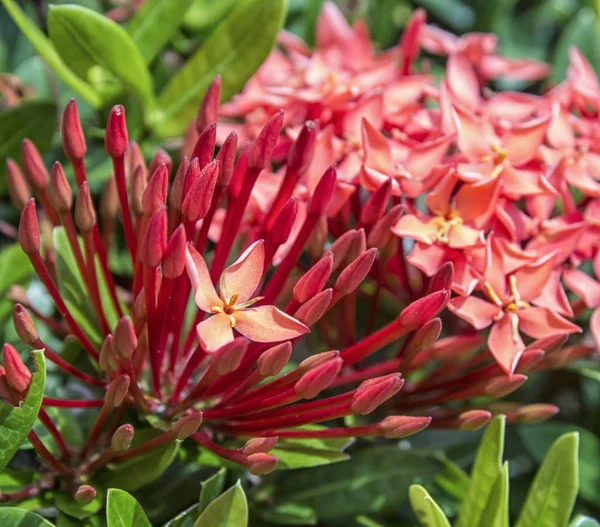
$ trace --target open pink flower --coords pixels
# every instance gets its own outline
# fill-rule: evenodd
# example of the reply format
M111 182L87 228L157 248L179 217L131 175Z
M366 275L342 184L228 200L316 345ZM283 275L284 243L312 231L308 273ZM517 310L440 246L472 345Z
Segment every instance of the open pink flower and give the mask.
M200 310L213 315L198 324L196 329L199 341L207 352L213 352L234 339L233 328L250 340L258 342L279 342L299 337L310 330L305 325L271 305L255 307L250 307L263 298L253 296L261 281L264 265L264 241L260 240L251 245L233 264L225 269L221 275L218 295L213 285L205 260L199 252L191 245L186 248L186 267L195 295L195 301Z

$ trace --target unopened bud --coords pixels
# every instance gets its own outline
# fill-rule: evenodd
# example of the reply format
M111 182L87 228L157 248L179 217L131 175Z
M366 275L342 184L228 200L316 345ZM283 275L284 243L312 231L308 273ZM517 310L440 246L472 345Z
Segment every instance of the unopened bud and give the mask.
M219 172L219 162L215 160L206 165L199 174L189 191L185 196L180 210L187 220L191 222L195 222L205 217L209 210L213 197Z
M31 374L30 372L23 362L17 350L11 344L5 343L3 349L3 363L7 382L10 387L19 393L23 393L28 389L31 379Z
M133 173L138 166L141 166L143 172L147 179L148 168L147 166L141 149L136 141L131 141L127 146L124 160L125 164L126 176L129 178Z
M343 364L343 360L337 357L312 368L301 377L294 387L295 392L301 397L305 399L312 399L331 385L336 378Z
M82 485L77 488L76 492L74 497L76 502L83 505L86 505L90 503L94 500L96 496L96 492L95 488L89 485Z
M22 211L19 226L18 234L19 242L24 253L29 255L39 253L40 249L40 233L36 210L36 204L34 199L30 198Z
M179 277L183 272L185 268L185 261L186 237L185 229L183 225L180 225L173 233L167 245L162 262L162 267L163 277L166 279L172 280Z
M440 335L442 327L441 319L437 318L434 318L425 323L414 335L409 346L407 353L414 351L426 350L430 348Z
M527 379L527 376L520 374L513 374L511 375L502 375L490 380L487 384L484 391L488 395L497 398L503 397L515 391L524 384Z
M459 422L459 429L467 431L476 431L489 423L492 418L491 412L484 410L469 410L471 411L466 411L460 414L458 418Z
M124 424L119 427L114 433L111 439L111 446L113 450L117 452L121 452L126 450L130 448L132 441L134 437L135 430L132 424Z
M283 245L288 239L292 231L296 218L298 209L297 200L294 196L283 205L276 218L271 229L271 243L275 246Z
M357 229L352 239L346 256L347 261L352 261L357 258L367 250L367 243L366 234L364 228Z
M37 190L41 190L47 188L49 181L49 175L40 153L32 142L28 139L24 139L22 143L22 162L26 177L31 187Z
M228 185L233 175L238 141L238 137L235 132L231 132L222 144L216 159L219 163L219 175L217 183L217 187L224 188Z
M185 440L193 434L197 432L202 422L202 412L195 412L190 414L179 419L173 426L172 430L175 434L178 440Z
M555 416L559 412L559 408L557 406L550 404L530 404L517 409L516 414L517 422L521 423L534 424L543 422Z
M257 476L269 474L275 470L279 461L277 457L273 455L265 453L256 453L248 456L247 460L249 464L248 469L250 473Z
M6 378L6 373L3 367L0 364L0 401L4 401L8 402L12 404L16 397Z
M246 338L238 337L231 342L222 346L212 356L212 363L219 375L224 375L236 370L240 365L248 346L249 342Z
M319 215L324 212L332 197L335 187L337 176L337 171L335 165L331 165L324 173L314 190L313 194L309 202L309 214L314 215Z
M113 158L119 158L123 156L127 150L129 141L128 137L128 133L125 115L125 108L121 105L115 105L111 110L108 118L105 135L105 148L108 154Z
M73 161L78 160L82 160L85 156L87 148L85 138L82 127L77 106L75 99L71 99L67 105L63 114L62 127L62 139L64 152L69 160Z
M113 335L113 347L118 356L126 359L131 357L137 346L138 342L134 327L129 316L124 316L118 322Z
M367 243L368 247L375 247L381 250L388 242L392 238L391 227L397 223L404 211L404 207L401 203L392 207L372 228L367 238Z
M62 166L58 161L53 166L51 173L51 183L49 187L49 196L53 206L58 212L66 212L70 211L72 204L72 190Z
M218 120L221 95L221 76L218 74L213 80L206 90L197 115L196 122L196 130L200 135L208 125Z
M335 283L334 288L336 291L342 294L349 294L358 288L369 272L378 253L378 249L372 248L364 252L342 271Z
M404 381L399 373L394 373L386 376L365 381L357 388L351 403L351 411L355 414L362 415L366 415L374 411L380 405L398 393L404 385Z
M333 270L336 270L344 261L356 237L360 235L358 230L348 230L344 234L334 241L329 250L334 255L334 263Z
M307 327L311 327L323 316L330 304L333 296L333 288L328 289L324 290L303 304L294 314L294 318L304 323Z
M242 449L242 454L249 456L253 454L260 453L267 453L274 448L278 440L277 436L272 437L263 437L255 438L248 440Z
M166 204L169 174L167 166L165 163L161 163L152 173L152 175L144 190L142 200L142 208L144 215L149 217L157 210Z
M325 362L339 357L340 353L338 350L332 350L316 354L305 359L299 364L297 368L299 372L304 373L324 363Z
M382 217L386 209L391 196L392 186L392 178L388 178L369 198L364 205L361 212L360 221L365 225L373 225Z
M112 173L107 180L101 197L99 213L100 211L101 218L109 224L117 216L119 209L118 193L117 190L116 181Z
M254 169L261 170L267 167L270 161L273 150L279 138L279 135L283 124L284 112L280 109L269 119L257 137L253 148L248 160L248 169Z
M268 349L261 354L257 361L257 369L260 375L264 377L269 377L278 375L287 363L292 353L292 346L290 342L283 342L285 343L278 344Z
M120 406L124 400L129 390L130 378L127 374L123 374L114 379L107 388L107 392L105 398L105 402L113 408Z
M167 233L167 216L165 207L161 207L152 214L140 243L138 259L145 265L149 267L154 267L158 266L165 252L167 243L166 241Z
M428 287L428 293L433 293L437 291L446 290L450 289L453 282L454 271L452 262L445 262L439 269L431 278Z
M31 197L30 189L17 163L12 158L7 158L6 163L6 174L7 188L11 202L14 206L16 208L20 211L24 208L27 202Z
M138 165L133 172L131 180L130 199L129 199L131 211L135 216L142 216L144 213L143 199L147 184L146 176L144 168L140 165Z
M380 431L384 437L396 439L404 438L419 432L428 427L431 422L432 418L427 416L388 416L379 425Z
M119 366L119 363L114 351L113 342L113 337L110 333L105 339L101 347L99 358L99 365L102 370L107 373L111 373L118 370Z
M548 355L559 349L567 342L568 336L566 333L559 333L533 341L526 349L540 349L544 350Z
M287 164L289 169L297 170L300 174L308 167L313 157L318 127L314 121L306 121L303 126L296 140L292 145L289 152Z
M169 208L173 210L180 210L181 205L183 198L183 194L184 183L190 163L187 157L184 157L180 163L171 186L169 197Z
M403 326L414 330L424 325L430 319L436 316L446 305L450 297L450 291L446 290L442 290L428 295L412 303L403 310L399 317L399 321Z
M84 232L88 232L92 230L96 223L96 215L88 183L84 182L80 188L76 198L75 209L75 222L80 231Z
M544 350L538 349L530 349L524 351L520 358L515 372L521 374L529 372L544 358L545 354Z
M24 344L34 347L39 339L39 334L33 321L25 309L21 304L17 303L13 309L13 323L19 337Z
M293 295L297 302L304 303L316 295L321 292L332 272L333 266L333 253L327 252L324 257L309 269L297 282L293 290Z
M202 169L213 159L216 140L216 122L213 122L204 129L200 135L194 147L191 157L193 159L197 159L199 164L199 168Z
M201 169L198 162L198 158L193 158L190 162L184 178L181 195L181 201L179 205L180 209L183 203L191 189L200 175Z
M164 164L166 169L167 175L167 180L172 168L173 162L171 156L163 149L161 148L156 151L148 167L149 174L153 174L160 165Z

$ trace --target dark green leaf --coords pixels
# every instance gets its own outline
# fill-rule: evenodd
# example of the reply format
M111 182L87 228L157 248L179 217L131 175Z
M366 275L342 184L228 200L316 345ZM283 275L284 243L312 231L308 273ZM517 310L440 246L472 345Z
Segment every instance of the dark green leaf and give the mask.
M248 507L246 497L239 481L236 484L208 505L196 522L194 527L246 527L248 524Z
M18 508L7 507L5 508L0 508L0 524L4 527L54 527L51 523L35 513L26 511Z
M425 488L420 485L412 485L409 490L409 498L412 509L419 521L422 527L451 527L450 523L442 510Z
M46 376L46 365L43 351L36 350L32 352L37 371L33 375L27 395L20 407L14 407L0 400L0 471L3 470L24 441L34 425L43 398Z
M201 483L201 490L199 502L200 502L200 511L202 511L223 492L223 489L225 484L226 472L226 468L222 468L209 478Z
M107 503L107 521L108 527L152 527L140 504L130 495L125 491L117 489L109 489Z
M262 517L269 522L278 525L299 525L303 526L310 525L317 525L318 520L313 510L308 507L299 506L294 504L285 504L279 507L270 508L263 513Z
M509 527L509 477L508 462L505 462L499 475L493 487L481 516L478 527Z

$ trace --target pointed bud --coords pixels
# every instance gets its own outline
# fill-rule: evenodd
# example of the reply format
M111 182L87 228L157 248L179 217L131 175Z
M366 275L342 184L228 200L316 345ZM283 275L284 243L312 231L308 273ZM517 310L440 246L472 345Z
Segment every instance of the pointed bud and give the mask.
M277 435L272 437L261 437L255 438L248 440L244 446L241 450L242 454L247 456L258 453L267 453L274 448L278 440Z
M4 368L0 365L0 401L4 401L8 402L12 404L16 397L6 378L6 374Z
M147 183L145 171L141 165L138 165L133 172L131 180L130 198L129 200L131 211L135 216L139 217L144 214L143 198L147 187Z
M558 334L552 335L544 338L538 339L531 343L526 349L540 349L544 350L548 355L559 349L563 347L566 342L568 338L568 335L564 333L560 333Z
M467 431L476 431L489 423L492 418L491 412L484 410L469 410L471 411L466 411L460 414L458 418L459 422L459 429Z
M415 333L409 345L409 349L407 351L407 355L412 352L430 349L441 333L442 325L440 318L433 318L427 322L420 328Z
M183 192L184 184L189 166L189 161L187 157L185 157L181 160L172 184L169 196L169 207L170 209L179 211L180 209L183 198Z
M391 196L392 186L392 178L388 178L378 189L374 191L364 205L361 212L360 221L365 225L373 225L382 217L386 209Z
M175 434L178 440L184 440L196 433L201 425L202 421L202 412L194 412L179 419L173 426L172 430Z
M351 404L351 411L355 414L362 415L366 415L372 412L379 406L399 392L404 385L404 381L399 373L395 373L381 377L367 380L360 384L353 397Z
M140 244L138 259L144 264L149 267L155 267L159 265L166 249L167 225L167 221L166 208L163 207L155 211L148 223Z
M51 182L49 188L49 196L53 206L57 212L66 212L70 211L72 204L72 191L62 165L57 161L53 166L51 172Z
M194 147L191 157L192 159L197 158L200 169L204 168L214 157L214 151L216 140L216 123L214 122L206 127L200 135Z
M307 372L303 374L299 381L295 384L294 389L299 396L305 399L312 399L331 385L339 373L343 364L343 360L337 357L312 368Z
M325 256L309 269L298 281L293 290L293 295L296 301L303 303L317 295L323 288L331 275L333 267L333 254L328 251Z
M152 159L148 168L148 173L153 174L157 170L159 166L164 164L166 169L167 177L167 181L173 165L173 161L171 157L163 148L157 150Z
M283 245L289 238L297 216L298 207L296 198L292 197L283 205L276 218L271 229L271 243L275 246Z
M248 169L253 170L255 169L260 170L267 168L269 164L273 150L278 140L283 123L284 114L283 110L278 110L267 122L264 126L256 139L251 153L248 160Z
M210 207L214 193L219 172L219 165L217 160L211 162L203 168L190 190L184 198L181 208L182 213L188 221L195 222L205 217Z
M185 268L185 261L186 237L185 229L183 225L180 225L173 233L168 243L163 257L162 266L163 277L166 279L172 280L179 277L183 272Z
M33 321L25 309L21 304L17 303L13 308L13 323L17 333L22 342L27 345L33 347L39 341L39 334Z
M217 187L223 189L228 185L233 175L235 163L238 141L238 137L235 132L231 132L222 144L216 159L219 163L219 175L217 183Z
M136 141L132 141L128 143L126 151L124 160L125 164L126 176L130 177L138 166L142 167L143 172L147 180L148 169L141 149Z
M201 171L197 158L193 158L189 164L183 183L181 195L181 201L179 205L180 210L185 199L193 186L200 175Z
M397 223L404 211L404 207L401 203L392 207L372 228L367 238L367 247L375 247L381 250L388 242L392 238L391 227Z
M143 286L140 291L133 304L133 312L134 320L136 320L136 323L140 323L146 319L146 315L145 292Z
M378 254L378 249L372 248L364 252L342 271L335 283L334 288L336 291L342 294L348 294L357 289L368 274Z
M105 403L114 408L120 406L128 393L130 381L130 376L123 374L114 379L107 388L107 392L105 396Z
M424 325L430 319L436 316L446 305L450 297L450 291L442 290L428 295L412 303L403 310L399 317L399 321L403 326L414 330Z
M274 346L268 349L261 354L257 361L257 369L260 375L264 377L269 377L278 375L287 363L292 353L292 344L288 341Z
M221 95L221 77L219 73L207 88L200 106L196 119L196 129L199 135L201 134L207 126L218 120Z
M335 187L337 176L337 171L335 165L331 165L324 173L317 185L309 202L309 214L314 215L319 215L324 212L332 197Z
M486 394L495 398L501 398L515 391L524 384L527 379L527 376L520 374L514 374L512 375L502 375L490 380L486 385L484 390Z
M131 357L137 346L138 342L134 327L129 316L124 316L118 322L113 335L113 348L118 356L126 359Z
M443 264L435 274L431 278L428 287L428 293L433 293L437 291L445 290L449 290L453 282L454 272L453 263L449 261Z
M15 208L16 208L20 211L24 208L27 202L31 197L30 189L17 163L12 158L7 158L6 163L6 174L7 188L11 202Z
M330 304L333 296L333 289L329 288L318 294L303 304L294 314L294 318L302 322L307 326L310 327L316 323L323 315L326 311Z
M31 197L22 211L19 226L18 234L19 242L24 253L29 255L39 253L40 249L40 236L39 227L36 210L36 204L34 199Z
M319 366L327 361L335 359L339 357L340 353L338 350L332 350L323 352L309 357L305 359L298 365L297 370L303 374L310 370Z
M123 156L127 150L129 141L125 113L125 108L121 105L115 105L111 110L108 119L105 134L105 148L108 154L113 158L119 158Z
M75 216L75 223L81 232L88 232L92 230L96 223L96 215L88 183L84 182L80 188L76 198L74 218Z
M135 432L133 425L129 424L125 424L118 427L111 439L111 445L112 449L116 452L121 452L126 450L130 448Z
M32 142L28 139L24 139L22 143L22 163L25 173L27 179L32 188L38 191L47 188L49 181L49 175L40 153Z
M117 216L119 209L118 193L117 190L116 181L112 173L107 180L101 197L99 214L103 220L109 223Z
M82 485L77 488L74 498L76 502L80 504L85 505L90 504L94 500L96 496L96 492L95 488L89 485Z
M431 422L432 418L423 416L388 416L379 425L380 431L384 437L396 439L407 437L423 430L428 427Z
M533 370L541 361L545 357L545 352L540 349L529 349L524 351L520 358L515 372L520 374L527 373Z
M292 145L289 152L287 164L290 169L297 170L300 174L308 167L313 157L318 127L314 121L306 121L303 126L296 140Z
M531 404L519 408L516 412L517 422L521 423L532 424L540 423L552 418L559 412L559 408L557 406L550 404Z
M158 209L166 204L167 194L168 190L169 172L166 163L161 163L152 173L152 175L144 191L142 199L143 214L149 217Z
M212 356L212 364L220 376L234 371L239 367L247 349L249 342L246 338L239 337L230 343L226 344L217 350Z
M86 151L86 142L81 123L77 106L75 99L71 99L67 105L63 114L62 127L62 139L64 152L70 161L81 160L85 157Z
M269 474L275 470L279 461L277 457L273 455L265 453L256 453L248 456L247 460L249 464L248 469L250 473L257 476Z
M102 370L107 373L112 373L118 370L119 366L119 363L113 347L113 337L110 333L105 339L101 347L99 358L99 365Z
M18 393L23 393L28 389L31 379L31 373L23 362L17 350L11 344L5 343L3 349L3 353L2 355L6 378L8 385Z

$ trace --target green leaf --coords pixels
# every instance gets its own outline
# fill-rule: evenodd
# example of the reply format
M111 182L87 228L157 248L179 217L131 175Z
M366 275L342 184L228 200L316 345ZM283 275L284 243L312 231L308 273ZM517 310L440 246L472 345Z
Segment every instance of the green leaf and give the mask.
M53 527L52 524L37 514L17 508L8 507L4 508L0 508L0 524L4 527Z
M536 475L530 488L524 505L519 516L515 527L562 527L567 525L578 491L578 453L579 435L575 433L570 433L562 436L553 444Z
M596 520L588 516L579 515L572 520L568 527L600 527L600 523Z
M20 407L14 407L0 400L0 471L4 470L8 463L27 437L34 424L42 402L46 377L46 365L43 351L37 350L32 352L37 371L33 375L27 395Z
M140 504L130 495L125 491L117 489L109 489L107 501L107 523L108 527L152 527Z
M206 40L200 48L171 79L159 97L159 104L163 113L157 120L154 127L155 133L165 136L173 136L182 133L195 113L207 87L217 74L222 74L222 98L226 100L243 88L244 84L262 63L272 48L284 19L286 0L248 0L240 3Z
M32 274L32 269L27 256L22 250L18 242L14 244L3 246L0 252L0 294L5 293L8 288L14 284L21 284ZM4 132L4 128L0 128L0 136ZM0 137L0 148L2 148L2 140Z
M508 462L505 462L499 475L493 487L481 516L478 527L509 527L509 477Z
M446 516L440 507L431 496L425 488L420 485L412 485L409 490L409 498L412 509L419 521L421 527L451 527L450 523Z
M212 476L201 483L201 490L199 502L200 506L200 512L206 509L206 507L222 493L224 488L226 475L226 468L222 468L212 475Z
M349 459L349 455L341 450L353 442L347 438L322 439L318 438L313 439L285 439L278 441L277 445L270 453L279 458L278 469L289 469L306 468L311 467L344 461ZM307 426L302 429L324 429L324 427Z
M444 470L436 476L435 483L450 495L460 501L464 500L465 496L468 491L470 480L468 474L458 465L448 459L443 459Z
M170 41L182 23L185 15L194 0L147 0L128 23L127 28L128 33L140 52L146 64L150 63Z
M318 520L313 510L308 507L299 506L294 504L285 504L279 507L273 507L266 510L262 513L262 518L263 518L270 523L278 525L300 525L304 527L308 525L318 525Z
M248 507L246 497L239 480L236 484L208 505L194 525L194 527L244 527L248 525Z
M480 519L491 491L502 469L502 460L504 444L505 416L496 416L487 427L476 457L467 494L463 502L456 527L472 527L479 524Z
M191 6L185 14L183 22L186 27L196 30L202 30L215 25L231 11L237 0L220 0L218 3L213 0L193 0Z
M111 73L125 84L129 89L138 94L146 104L153 104L153 87L152 80L140 52L125 30L116 23L99 13L76 5L51 5L48 18L48 28L50 37L58 52L80 78L87 80L96 67L100 66Z
M103 508L105 495L104 491L101 489L97 489L97 496L88 504L83 504L76 502L71 495L61 492L55 494L54 498L56 506L59 510L70 516L79 520L83 520L95 514Z

